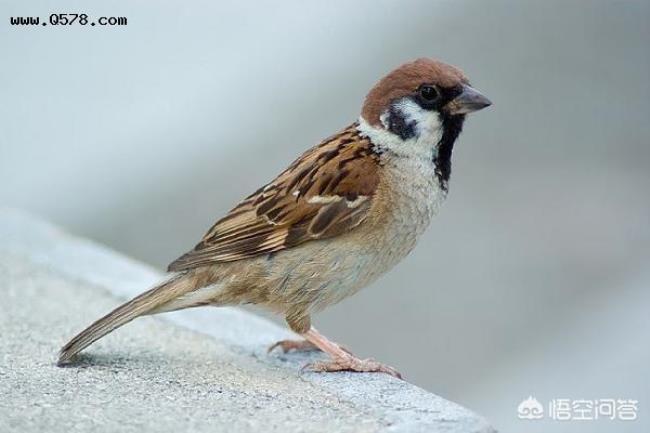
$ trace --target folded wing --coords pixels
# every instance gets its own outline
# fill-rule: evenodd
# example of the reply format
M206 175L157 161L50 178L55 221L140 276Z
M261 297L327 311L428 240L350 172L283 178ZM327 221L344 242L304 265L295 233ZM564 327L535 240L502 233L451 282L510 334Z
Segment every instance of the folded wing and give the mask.
M309 241L333 237L352 230L365 220L379 182L377 156L373 153L368 139L359 135L355 123L341 132L306 152L274 180L245 199L214 225L192 251L185 254L169 265L168 271L180 271L221 262L229 262L287 249Z

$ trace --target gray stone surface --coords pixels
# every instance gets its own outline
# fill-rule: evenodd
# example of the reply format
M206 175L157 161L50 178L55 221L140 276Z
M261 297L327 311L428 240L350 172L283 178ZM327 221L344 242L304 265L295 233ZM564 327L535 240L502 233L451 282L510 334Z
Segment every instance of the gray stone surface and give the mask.
M124 299L143 290L162 277L157 272L94 243L65 234L49 224L18 211L0 210L0 293L4 294L0 307L0 432L83 431L230 431L437 432L493 432L488 422L466 409L412 385L385 375L344 373L324 374L300 371L300 367L311 358L321 355L266 355L266 347L277 339L289 337L289 332L255 315L236 309L202 309L139 319L119 330L89 348L75 367L55 367L57 349L73 334Z

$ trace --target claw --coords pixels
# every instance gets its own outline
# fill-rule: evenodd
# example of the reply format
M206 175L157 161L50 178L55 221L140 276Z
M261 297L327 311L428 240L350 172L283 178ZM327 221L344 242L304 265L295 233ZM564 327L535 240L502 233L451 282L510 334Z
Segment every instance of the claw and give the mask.
M277 347L281 347L285 353L291 350L297 350L301 351L318 349L326 353L331 357L330 361L322 361L310 363L302 367L301 371L308 369L319 372L351 371L356 372L380 372L388 374L402 380L402 376L398 371L391 367L380 363L372 359L366 359L362 360L356 357L347 349L334 342L331 341L317 331L313 326L309 330L301 334L306 340L297 341L293 340L286 340L280 341L271 346L268 351L271 352Z

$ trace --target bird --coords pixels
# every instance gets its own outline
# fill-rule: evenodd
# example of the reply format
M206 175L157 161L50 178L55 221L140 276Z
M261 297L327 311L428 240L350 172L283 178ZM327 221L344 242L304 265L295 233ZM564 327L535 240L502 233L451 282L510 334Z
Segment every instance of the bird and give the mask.
M328 359L309 363L303 367L318 372L379 372L402 378L396 369L370 358L362 359L320 333L311 323L314 314L349 297L376 280L408 255L442 205L448 193L452 152L468 114L490 106L492 102L473 87L461 69L432 58L418 58L393 69L373 86L364 100L360 115L356 121L305 152L275 178L244 199L211 227L196 246L170 264L166 280L115 309L96 321L65 344L59 352L58 365L70 364L78 353L102 337L138 317L194 307L255 304L283 316L289 328L303 339L278 341L268 351L280 347L283 351L322 350Z

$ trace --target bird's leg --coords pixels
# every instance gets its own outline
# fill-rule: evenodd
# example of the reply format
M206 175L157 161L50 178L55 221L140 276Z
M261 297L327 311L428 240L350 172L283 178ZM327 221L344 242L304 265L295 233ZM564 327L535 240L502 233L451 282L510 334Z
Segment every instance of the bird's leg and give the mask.
M311 327L311 322L309 314L305 313L304 309L298 308L293 308L288 311L286 318L287 323L294 332L301 334L306 331ZM308 340L282 340L277 342L268 348L269 353L278 347L282 349L284 353L291 351L302 352L320 350L320 349Z
M393 368L371 359L360 359L350 353L337 344L331 341L317 331L314 327L310 327L307 331L302 334L306 341L310 342L318 348L329 355L332 359L328 361L321 361L308 364L304 367L319 372L349 371L362 372L381 372L389 374L400 379L402 378L401 374Z

